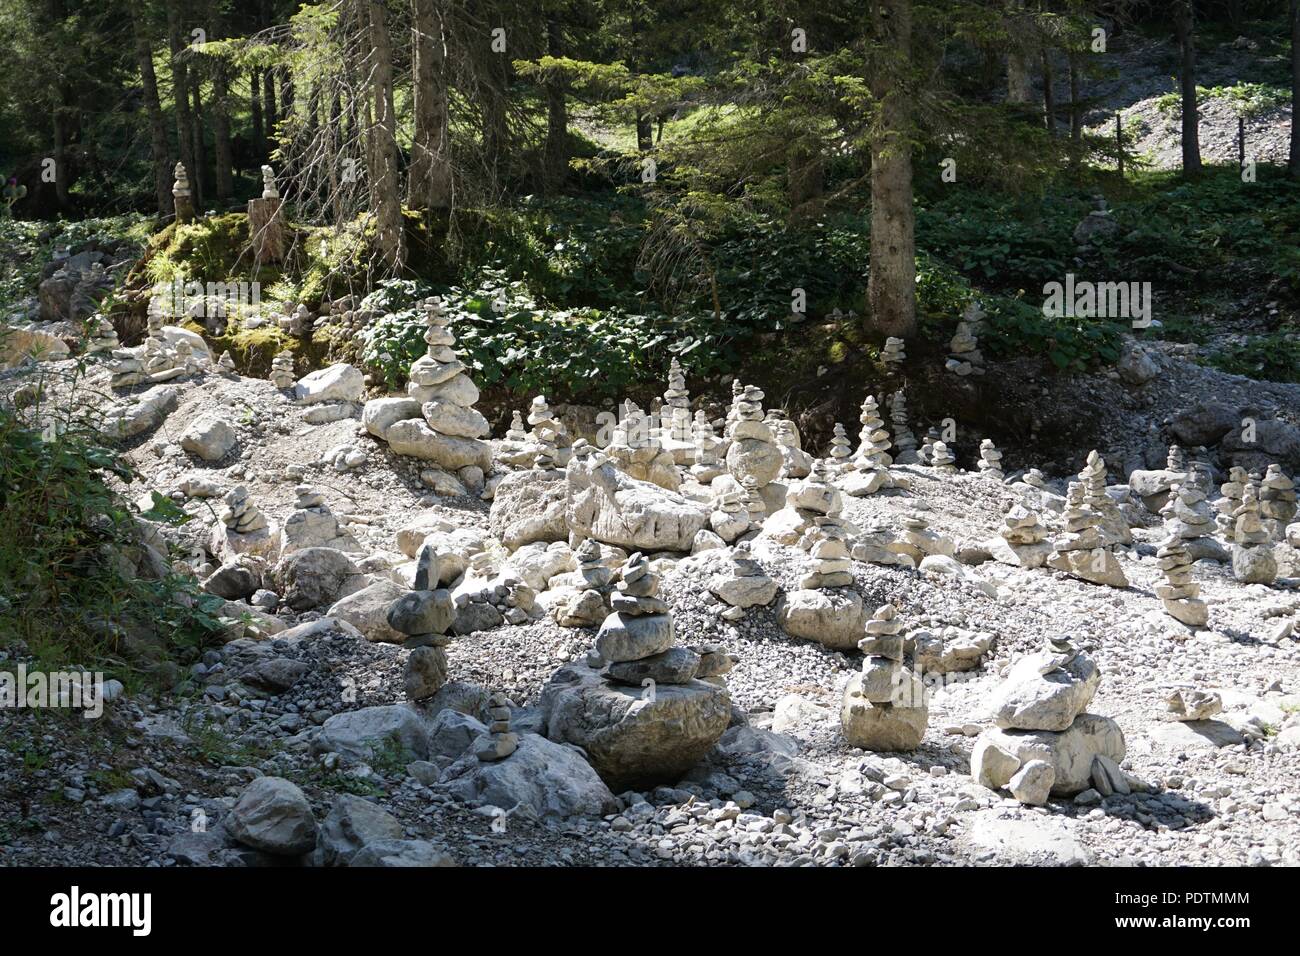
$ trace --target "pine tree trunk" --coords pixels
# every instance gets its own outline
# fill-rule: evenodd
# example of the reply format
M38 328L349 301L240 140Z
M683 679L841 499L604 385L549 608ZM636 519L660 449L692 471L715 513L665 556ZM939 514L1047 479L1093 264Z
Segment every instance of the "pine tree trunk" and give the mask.
M266 140L267 159L276 146L275 140L276 128L279 117L277 109L274 73L273 69L269 68L262 72L262 81L263 105L262 109Z
M408 190L411 208L431 212L445 210L451 207L452 189L450 154L449 119L445 72L446 52L441 0L413 0L414 41L413 64L414 95L413 100L414 130Z
M182 8L186 5L180 0L167 4L168 36L171 64L174 110L180 161L184 166L191 181L191 188L194 193L196 209L198 205L196 184L198 179L193 148L192 123L190 112L189 79L188 65L184 58L185 47L182 36Z
M1182 110L1182 152L1183 172L1186 177L1197 177L1203 170L1199 147L1199 123L1195 74L1194 28L1191 0L1177 0L1173 11L1175 28L1180 50L1179 78Z
M195 166L190 175L197 210L205 208L208 178L207 174L208 160L204 134L204 111L200 83L197 76L192 76L191 88L193 99L191 114L192 125L191 129Z
M1021 44L1022 40L1017 34L1019 28L1023 27L1023 16L1024 0L1010 0L1008 12L1012 36L1011 46L1007 55L1007 102L1014 105L1031 106L1034 101L1031 74L1031 57Z
M1082 139L1082 106L1080 100L1079 74L1076 56L1071 54L1069 61L1070 124L1070 138L1077 143Z
M262 158L265 154L265 131L263 123L262 106L262 98L260 88L260 71L256 69L250 69L250 108L252 131L252 145L255 156Z
M1043 97L1046 128L1051 136L1056 136L1056 109L1052 68L1048 49L1044 48L1041 59L1042 69Z
M1291 0L1290 9L1291 31L1292 113L1289 153L1289 175L1294 178L1300 178L1300 0Z
M392 46L387 21L387 14L383 0L367 0L368 6L371 55L371 102L375 117L370 128L372 165L370 172L373 210L376 216L377 234L377 252L385 270L395 273L401 268L404 258L402 225L397 164L396 125L393 98Z
M154 179L159 215L166 218L174 213L174 205L171 193L172 173L174 164L170 153L165 120L160 101L151 45L138 19L133 21L135 32L135 44L146 109L149 117L151 137L151 153L154 170Z
M214 64L212 109L213 117L215 184L216 197L220 200L229 200L233 195L233 152L230 129L229 102L229 74L227 65L223 62Z
M544 174L543 178L547 192L555 192L561 188L567 175L569 157L568 152L567 107L564 83L558 79L552 79L546 83L547 115L547 132L545 144ZM547 22L547 53L556 58L564 56L562 31L558 20L552 17Z
M871 318L877 330L885 336L911 337L916 329L915 272L915 221L907 92L900 87L887 62L874 68L870 83L873 94L881 104L879 121L871 142L871 189L872 193L869 290ZM911 0L880 0L872 6L876 40L910 58L911 34Z

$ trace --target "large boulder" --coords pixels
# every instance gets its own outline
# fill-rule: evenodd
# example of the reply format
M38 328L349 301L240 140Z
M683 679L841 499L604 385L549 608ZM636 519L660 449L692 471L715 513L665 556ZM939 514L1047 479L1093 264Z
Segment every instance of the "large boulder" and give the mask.
M575 458L567 470L568 499L566 517L570 532L579 539L589 537L601 542L632 550L689 552L696 534L708 524L709 507L653 484L631 478L607 463L590 466Z
M1022 767L1031 761L1040 760L1052 767L1050 794L1059 797L1072 796L1092 787L1093 761L1099 755L1119 763L1124 759L1126 747L1122 731L1113 719L1087 713L1078 715L1064 732L1011 730L991 728L984 731L977 740L971 756L971 776L979 783L992 789L1007 787Z
M320 864L327 866L347 866L361 849L373 843L404 839L403 826L394 816L362 797L349 794L342 794L336 797L328 815L321 826L317 850Z
M366 401L362 414L362 423L370 434L382 440L387 440L388 429L399 421L419 419L421 415L421 403L412 398L402 397L384 397Z
M507 474L497 485L489 513L489 529L511 551L534 542L559 542L568 540L568 526L565 519L568 489L564 475L557 471L526 470Z
M860 671L851 678L844 692L841 709L841 728L846 741L852 746L875 752L911 751L918 747L924 735L928 720L927 706L909 706L887 702L872 702L863 695L863 675Z
M1237 408L1218 402L1211 401L1198 403L1177 413L1171 422L1170 430L1179 443L1187 447L1214 446L1232 429L1240 426L1240 415Z
M329 605L348 595L364 588L369 582L367 578L347 555L333 548L309 547L295 552L281 559L273 570L273 577L284 602L294 610L302 611Z
M429 736L425 723L413 709L404 705L382 705L363 708L334 715L322 725L314 745L318 752L334 752L356 761L367 762L390 751L395 751L408 760L426 760L429 755Z
M389 606L408 592L393 581L383 579L344 597L334 603L327 612L328 616L351 623L368 641L399 644L405 642L406 636L389 626L387 617Z
M731 705L726 688L696 679L681 685L660 685L646 690L608 683L593 668L574 664L558 669L543 690L539 705L545 720L547 738L581 747L599 776L615 792L674 782L709 753L730 723Z
M108 409L100 430L107 437L119 439L130 438L159 427L170 413L179 405L180 386L163 384L154 386L138 396Z
M1220 448L1227 456L1230 464L1245 468L1249 471L1257 470L1264 471L1270 463L1279 463L1288 474L1300 470L1300 427L1278 419L1257 421L1251 436L1237 421L1236 427L1228 432L1220 444Z
M400 420L388 427L387 440L392 451L397 454L432 462L447 471L457 471L468 466L476 466L486 472L491 468L491 446L477 438L464 438L440 434L432 429L421 419Z
M774 443L752 438L742 438L731 442L726 455L726 462L729 472L734 476L754 477L761 487L774 481L780 474L784 466L784 459L781 447Z
M185 428L180 437L180 444L183 449L208 462L220 461L234 447L237 440L237 433L233 425L219 414L209 412L198 416Z
M1039 672L1047 664L1048 650L1024 656L1012 666L1005 681L993 690L990 700L990 708L998 727L1031 730L1065 731L1089 705L1100 683L1100 670L1089 656L1081 652L1064 667L1045 674Z
M42 361L54 361L68 358L70 354L69 346L59 337L47 331L37 328L19 328L7 327L0 327L0 369L16 366L29 357Z
M831 649L847 651L856 649L858 641L865 636L865 622L868 612L859 593L848 589L800 589L782 594L776 604L777 623L789 636L816 641Z
M576 749L532 733L519 734L518 748L507 759L483 763L471 752L447 769L440 787L470 805L490 805L509 810L519 805L526 806L539 817L597 816L613 811L617 805L614 794Z
M260 777L248 785L237 800L225 822L226 829L234 839L257 850L276 855L297 856L311 852L317 844L318 828L309 803L301 790L290 781L276 777Z
M279 534L279 552L282 557L307 548L322 547L355 554L364 550L355 537L341 525L337 516L326 508L308 508L294 511L285 520L284 525Z
M360 402L364 389L364 376L360 370L350 364L342 363L314 371L305 376L295 385L293 393L297 402L304 405L328 402Z

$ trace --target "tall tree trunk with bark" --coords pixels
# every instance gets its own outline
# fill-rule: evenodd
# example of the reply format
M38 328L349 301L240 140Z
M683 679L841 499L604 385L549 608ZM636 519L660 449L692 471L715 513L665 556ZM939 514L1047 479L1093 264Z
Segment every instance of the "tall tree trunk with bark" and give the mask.
M450 209L452 196L449 123L446 81L446 50L441 0L413 0L413 71L414 93L413 103L414 129L408 190L410 207L429 213Z
M1031 58L1027 50L1022 46L1023 38L1019 35L1025 27L1023 16L1024 0L1010 0L1008 14L1012 37L1011 46L1007 55L1007 103L1028 107L1034 102L1031 73Z
M186 170L194 190L198 178L193 147L189 86L190 86L188 64L185 58L185 46L182 34L182 16L185 5L181 0L176 0L167 4L168 38L170 52L174 110L180 159ZM198 205L197 189L195 191L195 205Z
M223 62L219 61L214 64L212 109L213 117L215 183L215 194L218 199L230 199L233 195L233 152L230 127L229 78L228 66Z
M201 91L201 80L191 73L191 88L193 99L191 114L191 130L195 168L190 174L196 209L203 209L207 192L208 174L208 156L205 144L204 127L204 109Z
M1292 99L1292 118L1290 134L1289 159L1289 175L1294 178L1300 178L1300 0L1290 0Z
M1192 0L1175 0L1173 12L1175 29L1180 51L1179 74L1182 114L1182 154L1183 174L1188 177L1200 176L1202 165L1199 146L1199 123L1195 74L1194 24Z
M915 265L915 213L913 203L911 149L909 133L908 92L900 78L910 60L911 34L911 0L879 0L872 4L872 23L876 44L886 52L877 54L868 79L872 94L880 104L880 113L871 143L871 221L869 295L872 322L882 335L907 338L916 332Z
M250 70L250 108L252 131L252 145L254 153L258 158L265 155L266 144L262 110L262 97L260 87L260 71L255 68Z
M384 269L395 274L404 263L403 230L399 191L398 156L393 95L392 47L385 6L382 0L366 0L369 18L371 102L373 121L369 128L371 164L370 178L377 231L377 250Z
M1048 49L1044 47L1041 57L1041 62L1043 89L1043 99L1046 128L1050 135L1056 136L1056 109L1052 68Z
M569 158L567 120L567 106L564 83L558 79L552 79L546 83L547 117L547 130L544 153L544 172L543 179L546 190L552 192L560 189L567 175ZM563 31L557 18L553 15L547 22L547 53L556 58L564 56Z
M173 214L174 206L171 191L173 166L155 71L152 48L143 23L137 18L133 23L138 68L140 72L146 110L149 118L151 137L151 154L154 170L154 182L159 215L165 217Z

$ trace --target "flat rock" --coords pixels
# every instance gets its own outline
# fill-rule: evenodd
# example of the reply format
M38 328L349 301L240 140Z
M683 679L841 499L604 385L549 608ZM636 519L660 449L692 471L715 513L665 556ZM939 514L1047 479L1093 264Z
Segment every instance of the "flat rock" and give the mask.
M859 594L855 591L840 589L830 590L803 589L784 593L777 601L776 612L778 624L790 636L816 641L835 650L856 650L857 642L863 638L867 611Z

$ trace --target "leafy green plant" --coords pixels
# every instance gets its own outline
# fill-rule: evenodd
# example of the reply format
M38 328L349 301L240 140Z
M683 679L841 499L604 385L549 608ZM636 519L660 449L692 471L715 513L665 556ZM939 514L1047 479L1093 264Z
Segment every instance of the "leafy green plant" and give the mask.
M1247 342L1226 346L1213 352L1207 359L1208 364L1231 373L1280 382L1300 382L1300 333L1291 332L1252 337Z

